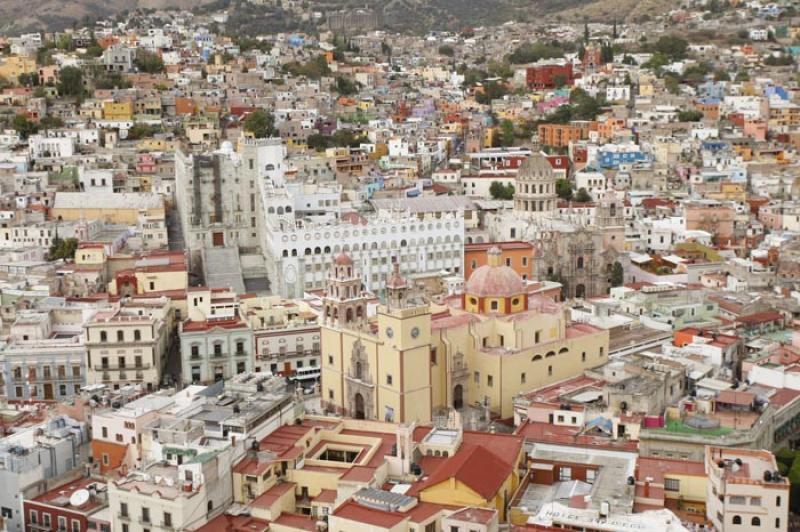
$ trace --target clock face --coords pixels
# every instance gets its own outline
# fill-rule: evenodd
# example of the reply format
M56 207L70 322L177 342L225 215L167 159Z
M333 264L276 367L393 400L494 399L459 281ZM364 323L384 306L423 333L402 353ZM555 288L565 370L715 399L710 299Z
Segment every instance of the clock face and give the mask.
M416 338L419 336L420 332L420 331L418 327L414 327L413 329L412 327L411 334L412 338Z
M391 327L387 327L386 331L386 335L388 338L392 338L394 334L393 330Z

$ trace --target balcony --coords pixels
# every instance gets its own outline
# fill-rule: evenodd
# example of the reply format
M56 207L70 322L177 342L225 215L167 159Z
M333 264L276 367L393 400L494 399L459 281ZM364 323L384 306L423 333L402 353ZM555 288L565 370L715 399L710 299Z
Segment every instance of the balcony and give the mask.
M127 513L117 512L116 516L118 517L116 518L122 519L128 521L132 520L131 519L130 515Z
M105 372L112 371L140 370L145 370L150 369L151 365L142 363L143 364L132 364L114 365L110 364L106 365L95 365L94 368L95 371L101 371Z

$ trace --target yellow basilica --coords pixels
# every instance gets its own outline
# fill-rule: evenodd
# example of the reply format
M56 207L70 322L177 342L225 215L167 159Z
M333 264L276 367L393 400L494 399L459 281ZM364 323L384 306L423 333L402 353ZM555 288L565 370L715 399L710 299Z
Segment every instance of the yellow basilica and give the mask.
M494 417L513 418L513 397L519 393L573 377L585 370L605 364L608 354L608 332L585 324L570 322L568 309L564 305L541 296L529 294L528 285L512 268L501 264L500 249L493 248L488 251L487 264L475 270L465 285L464 293L438 306L423 300L400 274L397 263L386 285L385 302L377 308L377 320L368 320L361 278L349 256L338 255L331 270L323 305L321 390L323 406L327 411L357 418L404 422L429 422L436 409L451 407L461 409L469 405L489 409Z

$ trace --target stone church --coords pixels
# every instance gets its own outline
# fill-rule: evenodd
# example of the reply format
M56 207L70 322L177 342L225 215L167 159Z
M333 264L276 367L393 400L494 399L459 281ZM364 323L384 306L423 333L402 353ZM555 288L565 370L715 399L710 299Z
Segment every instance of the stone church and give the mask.
M611 275L615 263L619 262L627 272L629 256L624 250L625 236L624 204L615 191L609 190L602 194L592 210L594 214L559 215L557 208L556 180L552 167L543 155L534 153L519 169L513 210L490 216L487 225L492 239L496 241L521 240L534 243L534 279L559 281L563 286L562 293L565 298L582 298L606 295L611 285Z

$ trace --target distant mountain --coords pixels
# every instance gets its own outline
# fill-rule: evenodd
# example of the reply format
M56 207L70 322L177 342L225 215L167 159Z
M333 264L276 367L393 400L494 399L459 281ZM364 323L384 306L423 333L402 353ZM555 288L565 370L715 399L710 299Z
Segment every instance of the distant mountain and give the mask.
M643 14L651 15L670 6L671 2L662 0L305 0L313 10L327 12L368 6L381 12L383 25L390 30L415 32L420 33L431 30L460 30L464 28L500 24L510 21L534 22L559 18L565 22L581 22L586 15L593 21L632 20ZM170 7L194 9L204 6L228 7L233 20L241 22L242 33L308 29L307 22L303 23L294 14L279 7L280 1L251 3L247 0L0 0L0 35L35 30L59 30L102 17L112 16L142 8L165 8Z
M88 19L94 20L103 17L112 16L139 8L163 8L168 7L193 8L211 3L214 0L0 0L0 35L39 30L61 30L75 24L79 25Z

